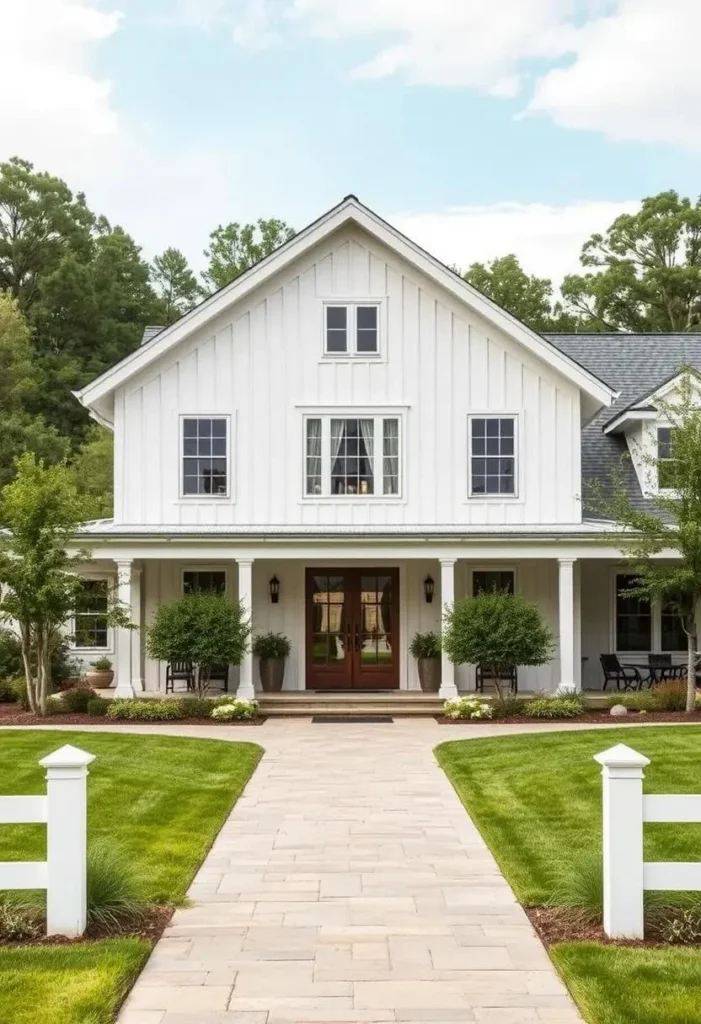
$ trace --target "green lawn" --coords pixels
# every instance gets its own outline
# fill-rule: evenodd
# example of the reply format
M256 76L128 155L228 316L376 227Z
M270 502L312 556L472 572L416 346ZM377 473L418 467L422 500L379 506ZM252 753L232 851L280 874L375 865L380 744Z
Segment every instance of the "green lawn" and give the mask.
M36 761L67 742L96 755L88 782L88 825L90 838L107 836L123 846L143 878L148 897L155 902L181 903L191 880L263 753L255 744L159 736L88 732L3 731L0 737L0 792L6 794L45 793L44 772ZM0 1022L11 1024L106 1024L149 952L148 944L137 940L116 940L68 948L0 949ZM45 827L4 825L0 827L0 860L41 860L45 854Z
M522 903L529 905L543 904L578 857L601 850L601 768L591 759L595 753L622 742L647 755L653 762L646 771L645 792L672 793L701 793L701 728L661 726L635 730L612 729L500 737L446 743L437 748L436 755ZM589 1024L701 1024L701 950L694 948L625 948L587 943L563 943L549 950ZM645 825L645 857L657 860L701 860L701 825Z

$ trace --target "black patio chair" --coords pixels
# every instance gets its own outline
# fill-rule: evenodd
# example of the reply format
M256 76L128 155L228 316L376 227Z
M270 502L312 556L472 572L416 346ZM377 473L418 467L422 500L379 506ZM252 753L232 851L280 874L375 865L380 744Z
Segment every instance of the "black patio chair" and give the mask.
M518 683L516 666L503 666L497 670L498 681L508 683L510 692L514 694L517 693ZM484 686L485 682L490 682L495 685L494 671L490 668L481 665L477 665L476 670L476 677L475 692L484 693Z
M166 671L166 683L165 692L175 692L175 682L185 682L187 691L194 690L195 675L192 664L188 662L173 662L167 664Z
M212 666L209 672L207 686L213 682L223 682L223 691L228 693L229 689L228 681L229 679L229 666ZM200 677L201 677L203 669L200 667L199 672Z
M641 689L643 682L643 678L638 669L633 666L622 666L616 654L600 654L600 660L604 676L603 690L607 689L609 682L615 682L617 690Z

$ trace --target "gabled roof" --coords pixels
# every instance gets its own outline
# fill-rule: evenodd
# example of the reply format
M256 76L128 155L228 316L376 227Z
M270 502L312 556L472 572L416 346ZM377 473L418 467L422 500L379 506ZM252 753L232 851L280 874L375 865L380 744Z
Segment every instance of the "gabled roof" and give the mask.
M587 400L582 404L592 413L603 406L610 406L616 395L609 386L569 355L532 330L394 228L353 196L349 196L246 272L202 302L174 323L143 343L140 347L76 393L76 397L97 416L110 421L112 393L132 376L143 370L195 331L201 328L233 304L239 302L329 235L348 224L356 224L418 269L566 378L578 386Z
M605 433L611 433L619 430L627 424L645 419L654 419L657 415L657 407L654 403L671 390L677 381L683 376L678 367L667 379L659 382L652 392L647 391L624 409L617 413L605 423L603 429Z
M628 450L625 437L620 434L604 432L607 424L619 417L632 407L638 408L649 404L647 398L655 395L678 376L684 367L691 366L701 371L701 334L598 334L546 335L551 342L604 380L619 393L611 409L602 409L584 429L582 435L582 471L585 512L587 508L587 485L596 482L606 486L614 472L622 474L622 479L632 503L639 508L654 512L654 501L643 496L632 460L624 457Z

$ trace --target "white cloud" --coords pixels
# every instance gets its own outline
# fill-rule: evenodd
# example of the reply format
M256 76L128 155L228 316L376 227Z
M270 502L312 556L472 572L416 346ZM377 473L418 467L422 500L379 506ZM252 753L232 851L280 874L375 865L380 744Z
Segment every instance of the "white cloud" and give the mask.
M614 139L673 143L691 149L701 149L701 77L699 73L698 42L701 37L701 2L695 0L363 0L202 0L200 23L216 21L228 26L239 42L260 46L283 34L300 33L327 40L369 40L375 52L352 73L365 78L400 76L413 83L469 88L498 97L522 97L524 111L546 115L563 127L599 131ZM197 0L176 0L181 13L198 9Z
M632 201L582 201L569 204L551 205L532 203L500 203L491 205L463 207L434 212L398 214L389 218L394 225L445 263L465 269L474 261L484 262L514 252L528 273L550 278L557 288L565 274L581 270L579 256L583 243L596 231L604 232L617 215L636 212L640 204Z

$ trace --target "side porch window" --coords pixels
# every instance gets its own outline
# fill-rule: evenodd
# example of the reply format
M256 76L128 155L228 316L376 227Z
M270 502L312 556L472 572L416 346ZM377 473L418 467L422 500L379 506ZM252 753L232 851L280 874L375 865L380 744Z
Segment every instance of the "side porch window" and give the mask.
M510 594L514 594L515 590L515 574L513 570L493 570L473 570L472 577L472 595L476 596L481 593L490 593L496 591Z
M212 593L225 594L227 587L226 570L212 569L183 570L183 594L206 593Z
M687 647L687 640L675 602L671 601L664 604L652 603L644 598L626 594L625 591L634 585L636 577L630 574L618 573L616 578L615 637L615 650L620 653L645 653L657 651L673 653L684 652Z
M97 650L109 648L110 633L107 618L109 594L109 581L105 579L86 579L81 582L77 598L73 625L74 639L73 644L76 649Z

